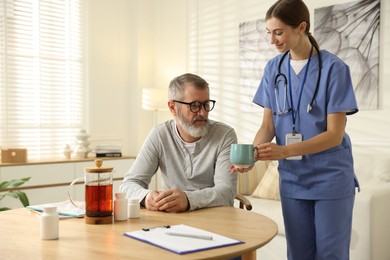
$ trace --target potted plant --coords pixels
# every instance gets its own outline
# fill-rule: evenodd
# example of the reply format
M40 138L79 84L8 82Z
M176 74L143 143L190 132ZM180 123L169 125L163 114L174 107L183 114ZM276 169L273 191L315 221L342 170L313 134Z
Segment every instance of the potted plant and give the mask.
M32 177L25 177L27 178L15 179L9 181L5 181L0 183L0 201L7 196L10 197L17 199L22 203L24 207L29 206L29 201L27 196L24 192L17 190L13 189L20 186L29 180ZM0 211L10 210L10 208L6 207L0 207Z

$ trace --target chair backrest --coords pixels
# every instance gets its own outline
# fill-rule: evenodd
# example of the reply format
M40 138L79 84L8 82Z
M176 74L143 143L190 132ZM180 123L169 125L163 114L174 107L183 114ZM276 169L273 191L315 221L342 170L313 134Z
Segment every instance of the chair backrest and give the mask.
M248 195L252 194L255 189L258 185L265 173L270 161L257 161L249 172L243 173L238 173L237 192L238 193L244 195Z

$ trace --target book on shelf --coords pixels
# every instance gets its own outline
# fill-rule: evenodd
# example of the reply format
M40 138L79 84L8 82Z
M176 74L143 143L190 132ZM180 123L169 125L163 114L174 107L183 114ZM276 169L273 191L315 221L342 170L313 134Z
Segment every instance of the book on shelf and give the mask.
M107 153L121 153L121 150L106 150L108 149L103 150L95 149L95 151L94 149L95 153L102 153L100 154Z
M119 145L96 145L95 148L95 150L105 150L116 151L120 151L122 147Z
M100 152L96 152L96 157L122 157L122 153L120 152L106 152L102 153Z
M96 157L122 157L121 145L96 145L94 151L96 153Z

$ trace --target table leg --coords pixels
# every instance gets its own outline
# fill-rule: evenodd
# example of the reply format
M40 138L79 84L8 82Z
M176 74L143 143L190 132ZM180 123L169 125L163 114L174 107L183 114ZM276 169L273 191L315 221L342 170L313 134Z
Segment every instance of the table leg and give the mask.
M256 260L256 250L249 252L245 254L243 254L241 259L244 260Z

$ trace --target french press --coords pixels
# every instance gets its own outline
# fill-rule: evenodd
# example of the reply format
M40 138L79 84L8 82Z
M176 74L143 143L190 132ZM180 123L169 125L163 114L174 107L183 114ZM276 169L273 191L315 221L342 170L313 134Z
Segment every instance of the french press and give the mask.
M79 180L84 179L85 185L85 223L90 224L107 224L112 223L113 203L113 180L112 175L113 167L102 167L103 161L100 159L96 159L95 162L96 167L84 167L84 177L75 180L69 185L71 186ZM69 192L69 198L72 203L77 206L73 201Z

